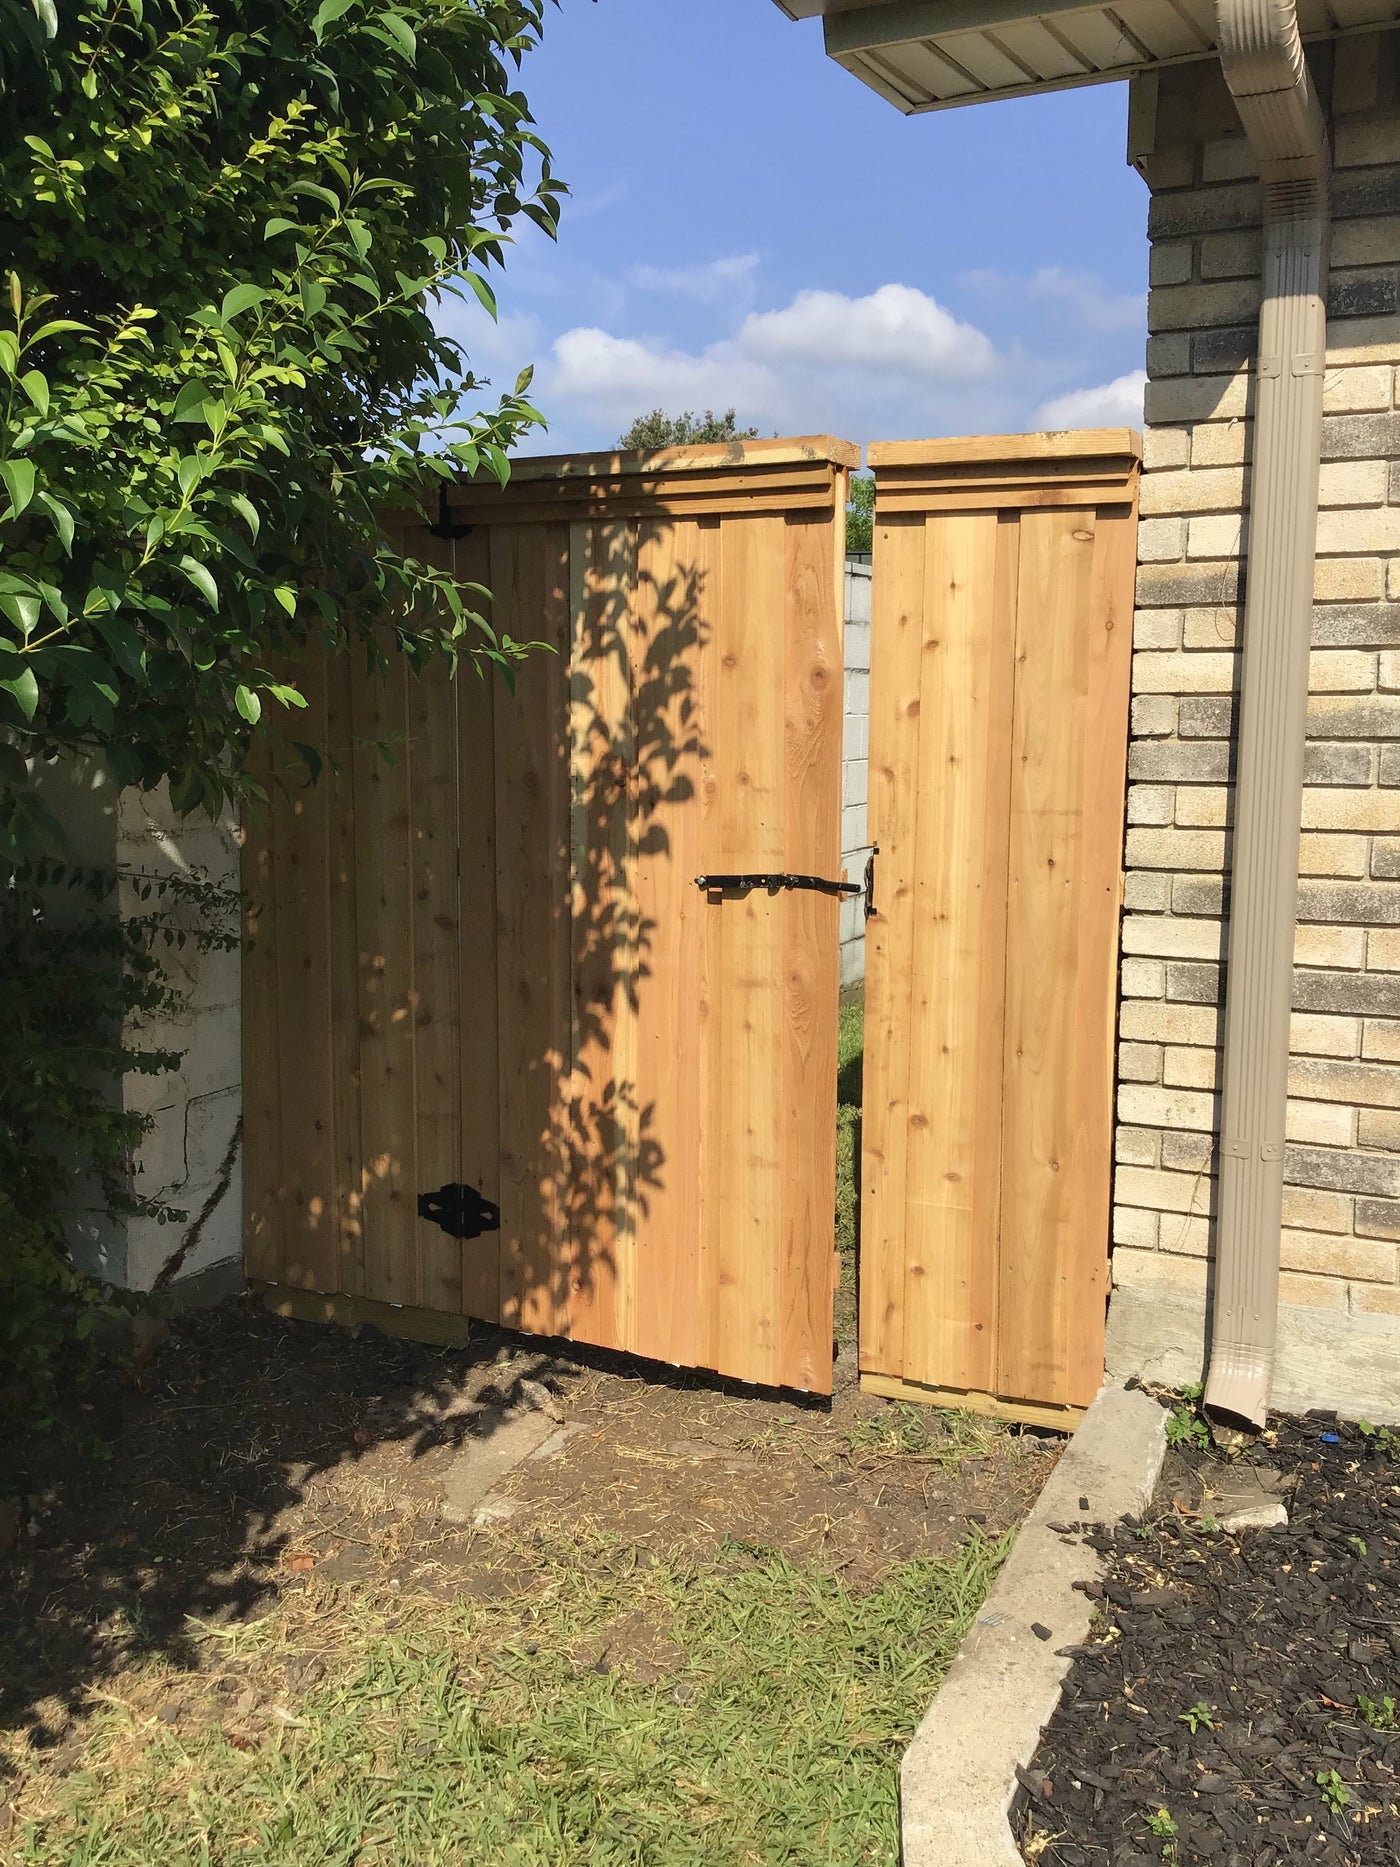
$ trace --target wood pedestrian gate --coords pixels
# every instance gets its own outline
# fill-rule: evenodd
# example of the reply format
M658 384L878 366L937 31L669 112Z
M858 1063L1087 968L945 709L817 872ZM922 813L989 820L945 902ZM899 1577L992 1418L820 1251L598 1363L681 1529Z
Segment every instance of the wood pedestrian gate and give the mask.
M831 1391L838 934L843 516L854 447L825 439L677 449L662 455L517 462L508 488L462 487L451 498L452 541L410 532L409 547L490 588L497 631L548 645L520 670L516 687L391 663L387 680L323 656L302 673L309 705L291 730L327 754L327 775L251 820L244 860L252 923L244 986L247 1273L262 1283L493 1321L774 1385ZM869 832L877 848L868 910L860 1290L861 1379L874 1390L1064 1422L1100 1384L1107 1284L1113 1041L1138 463L1136 436L1120 431L876 445Z
M831 1391L838 899L818 887L697 881L697 877L838 878L842 709L841 592L847 474L858 450L823 439L677 449L663 455L516 462L508 488L463 487L451 499L452 543L410 533L416 553L451 552L457 574L490 587L497 633L548 644L506 684L391 666L387 682L335 658L304 671L309 706L291 732L327 752L328 774L249 824L245 873L254 924L244 986L247 1270L257 1281L477 1317L771 1384Z
M885 1394L952 1400L1050 1421L1088 1404L1101 1382L1107 1294L1114 1039L1139 447L1129 430L872 446L875 477L869 835L879 848L874 916L867 922L865 1093L862 1182L861 1366L865 1385Z

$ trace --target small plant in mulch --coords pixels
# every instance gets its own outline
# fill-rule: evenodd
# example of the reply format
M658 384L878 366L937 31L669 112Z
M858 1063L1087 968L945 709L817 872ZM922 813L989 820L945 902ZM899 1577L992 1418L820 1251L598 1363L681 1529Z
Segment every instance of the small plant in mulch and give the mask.
M1179 1391L1179 1398L1169 1415L1166 1427L1167 1444L1175 1449L1191 1447L1206 1450L1211 1444L1210 1429L1201 1411L1200 1405L1204 1389L1199 1383L1184 1385Z
M1400 1493L1400 1432L1314 1417L1287 1420L1235 1457L1276 1471L1290 1521L1278 1530L1232 1532L1207 1523L1180 1496L1183 1469L1205 1463L1199 1435L1179 1425L1169 1471L1149 1516L1088 1538L1107 1557L1099 1624L1072 1667L1062 1700L1027 1774L1042 1792L1018 1816L1023 1855L1044 1867L1279 1867L1298 1860L1330 1867L1392 1867L1400 1857Z

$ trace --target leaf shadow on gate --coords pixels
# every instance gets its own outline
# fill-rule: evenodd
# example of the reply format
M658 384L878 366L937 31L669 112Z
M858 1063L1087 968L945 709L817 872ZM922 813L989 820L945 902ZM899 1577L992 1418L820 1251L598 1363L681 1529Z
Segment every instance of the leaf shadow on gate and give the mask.
M568 677L569 840L571 1005L568 1054L546 1141L550 1199L566 1250L553 1254L550 1299L557 1322L580 1340L621 1347L634 1345L638 1289L655 1265L643 1270L637 1237L658 1196L673 1190L678 1161L668 1161L668 1149L693 1146L693 1133L677 1132L669 1086L698 1071L698 1055L659 1047L662 1024L677 1034L684 1023L678 997L698 992L698 946L677 937L682 921L696 927L698 852L685 833L699 809L701 765L710 754L702 736L698 666L711 633L704 615L708 571L668 550L674 534L667 521L640 520L591 527L586 564L572 566L573 649Z

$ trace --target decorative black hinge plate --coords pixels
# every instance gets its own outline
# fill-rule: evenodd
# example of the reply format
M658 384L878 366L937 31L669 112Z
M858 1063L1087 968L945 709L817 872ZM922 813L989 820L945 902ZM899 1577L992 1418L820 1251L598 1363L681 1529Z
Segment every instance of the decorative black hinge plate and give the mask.
M420 1193L416 1206L419 1217L437 1225L454 1239L467 1240L500 1228L500 1210L498 1205L488 1200L476 1189L467 1185L448 1183L436 1191Z
M748 892L760 888L771 893L789 889L805 889L837 897L854 896L863 892L863 884L839 881L807 874L787 873L761 873L706 874L695 877L696 886L707 892Z

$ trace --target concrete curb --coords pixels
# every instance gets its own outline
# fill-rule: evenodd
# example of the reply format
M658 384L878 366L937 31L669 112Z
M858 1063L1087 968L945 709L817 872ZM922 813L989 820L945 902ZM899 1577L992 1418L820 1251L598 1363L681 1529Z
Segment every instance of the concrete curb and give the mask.
M1092 1604L1073 1584L1099 1578L1104 1566L1097 1552L1048 1528L1051 1523L1110 1523L1148 1508L1165 1453L1165 1411L1145 1393L1108 1385L1097 1395L1018 1534L1012 1550L905 1755L901 1771L903 1867L1023 1867L1009 1824L1018 1766L1029 1765L1072 1662L1056 1650L1082 1641L1089 1631ZM1046 1640L1031 1631L1033 1622L1050 1631Z

